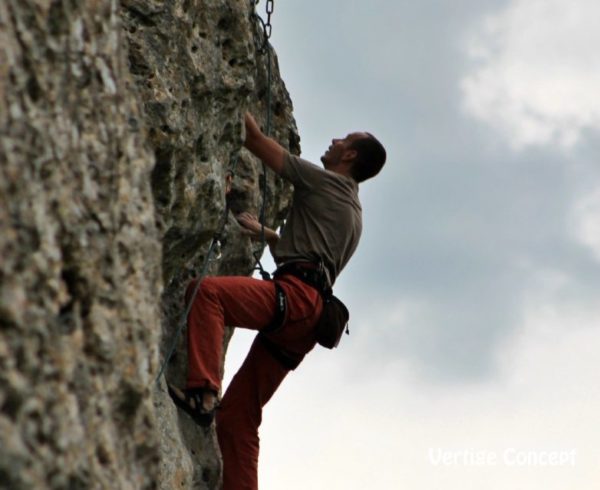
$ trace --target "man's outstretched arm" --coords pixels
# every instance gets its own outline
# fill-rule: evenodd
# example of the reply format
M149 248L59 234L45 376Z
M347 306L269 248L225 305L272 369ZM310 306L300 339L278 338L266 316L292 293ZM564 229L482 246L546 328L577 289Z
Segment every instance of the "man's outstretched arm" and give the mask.
M277 174L281 174L283 167L284 157L286 150L278 143L273 139L263 134L253 117L250 113L246 113L245 118L246 138L244 145L249 151L264 162L266 166L270 168Z

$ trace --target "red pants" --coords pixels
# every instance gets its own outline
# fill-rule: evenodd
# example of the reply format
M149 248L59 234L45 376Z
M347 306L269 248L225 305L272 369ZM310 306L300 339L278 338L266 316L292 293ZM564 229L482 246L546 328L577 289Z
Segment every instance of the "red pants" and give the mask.
M275 312L276 291L274 282L244 277L209 277L202 281L188 318L188 388L201 387L219 391L221 384L220 368L222 357L224 326L228 325L260 330L271 324ZM257 335L242 366L232 380L221 402L217 415L217 433L223 460L223 490L255 490L259 487L257 471L259 448L258 428L262 419L262 407L267 403L289 371L267 348ZM286 275L276 279L287 296L287 315L283 326L277 330L262 334L273 344L285 350L288 355L299 360L315 346L314 327L322 309L322 301L318 291L292 276ZM194 281L188 287L188 295L193 291Z

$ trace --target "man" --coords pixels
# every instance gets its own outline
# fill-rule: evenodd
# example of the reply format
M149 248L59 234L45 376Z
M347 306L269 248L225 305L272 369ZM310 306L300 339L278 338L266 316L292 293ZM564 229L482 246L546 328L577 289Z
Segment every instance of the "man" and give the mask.
M250 114L245 117L246 135L245 146L271 169L294 186L293 202L281 235L265 227L265 237L278 266L273 282L246 277L208 277L202 281L188 317L188 379L185 391L169 385L169 392L176 404L190 415L199 425L207 426L211 424L216 412L216 428L223 461L223 490L258 489L257 470L259 447L258 428L261 422L262 410L289 371L295 368L316 344L315 327L323 308L322 289L331 286L356 249L362 230L361 206L358 197L358 183L376 175L384 165L386 157L385 149L371 134L362 132L352 133L341 139L334 139L322 158L323 169L290 154L274 140L264 135ZM243 364L231 382L217 410L224 325L234 325L259 331ZM251 214L244 213L237 218L248 234L257 238L261 233L261 226ZM187 299L196 286L193 281L187 289Z

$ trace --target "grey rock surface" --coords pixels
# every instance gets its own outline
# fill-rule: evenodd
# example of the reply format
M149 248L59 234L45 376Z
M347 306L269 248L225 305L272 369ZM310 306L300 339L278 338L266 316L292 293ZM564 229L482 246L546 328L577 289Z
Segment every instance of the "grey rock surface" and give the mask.
M249 110L265 123L268 93L267 55L259 53L263 35L249 0L121 0L40 1L10 0L0 3L0 489L152 488L220 488L220 458L213 430L201 430L174 408L163 387L154 383L164 356L182 319L184 286L198 273L225 206L225 174L236 163L233 189L228 198L231 210L222 239L221 258L210 263L209 274L248 274L252 270L254 245L242 236L232 214L245 209L257 213L261 204L260 164L241 148L243 112ZM274 137L295 152L300 148L291 103L272 54L272 108ZM266 221L269 226L279 225L289 204L290 189L269 173L266 186ZM182 385L185 378L185 338L183 334L165 374L170 381Z

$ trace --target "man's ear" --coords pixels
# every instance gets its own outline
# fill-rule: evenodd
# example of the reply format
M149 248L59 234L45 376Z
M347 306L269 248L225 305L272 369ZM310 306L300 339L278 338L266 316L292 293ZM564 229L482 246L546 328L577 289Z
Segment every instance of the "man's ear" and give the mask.
M354 161L357 156L357 151L353 149L349 149L345 150L342 156L342 161L348 162L350 161Z

